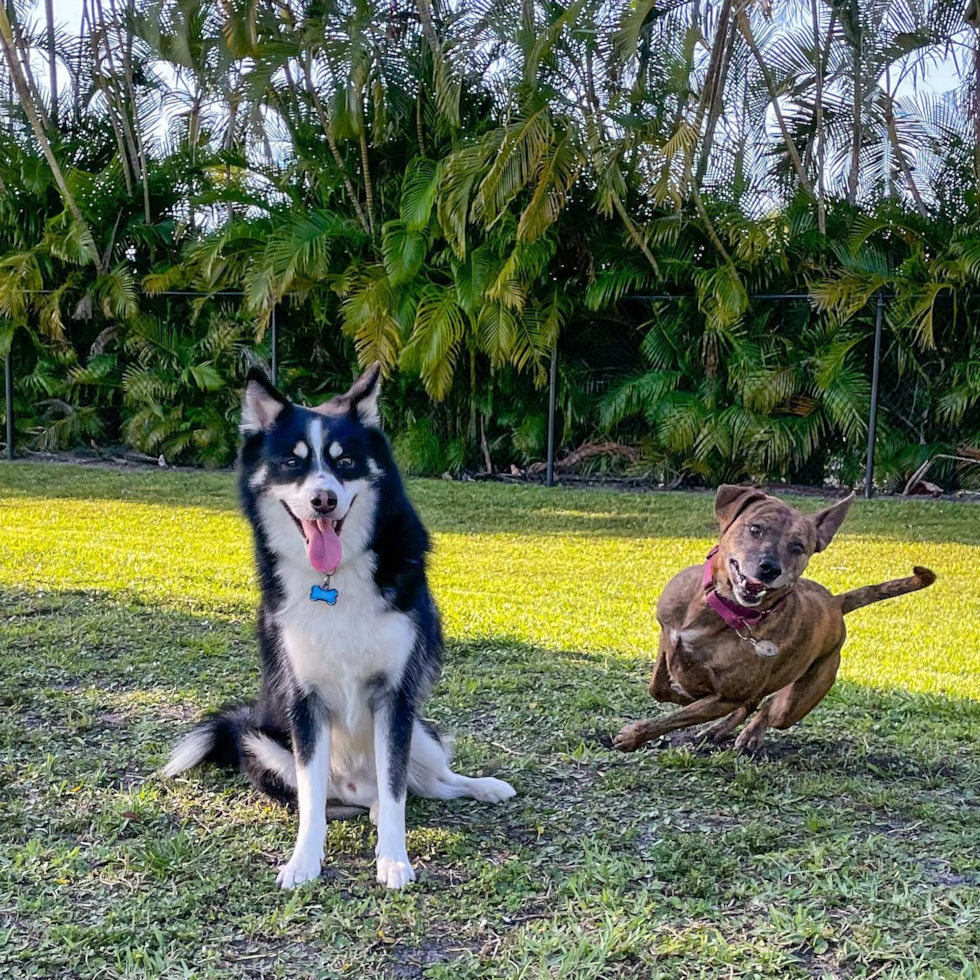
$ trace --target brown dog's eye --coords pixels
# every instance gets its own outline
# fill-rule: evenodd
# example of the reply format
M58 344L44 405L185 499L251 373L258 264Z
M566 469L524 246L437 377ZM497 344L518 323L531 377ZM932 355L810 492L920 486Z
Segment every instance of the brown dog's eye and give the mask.
M752 524L749 529L751 534L754 536L758 536L763 532L760 526L756 524Z
M797 542L791 545L791 552L796 555L804 554L805 549L804 544Z

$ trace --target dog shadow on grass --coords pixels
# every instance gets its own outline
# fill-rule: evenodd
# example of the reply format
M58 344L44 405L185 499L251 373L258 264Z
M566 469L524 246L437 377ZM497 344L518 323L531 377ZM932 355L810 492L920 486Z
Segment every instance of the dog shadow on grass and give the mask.
M871 853L882 835L926 886L939 892L974 880L961 841L968 831L943 826L951 813L966 824L980 774L972 750L980 724L980 705L841 684L801 727L771 736L768 760L741 760L725 749L704 751L682 734L630 756L612 752L600 742L627 718L668 712L645 694L649 663L638 658L544 649L503 636L448 643L445 672L425 713L454 735L457 769L511 779L520 796L497 807L466 801L409 801L410 848L420 870L420 886L403 897L382 896L373 880L373 831L364 819L332 826L325 880L293 900L274 892L274 866L287 852L295 833L295 816L268 805L237 775L203 769L164 789L151 778L169 746L200 713L229 699L252 697L259 683L252 624L138 605L120 597L75 591L32 593L0 590L0 780L9 818L0 830L0 846L26 852L22 834L44 812L44 853L66 870L53 875L22 871L25 904L46 898L69 928L87 928L87 909L128 922L136 892L158 929L180 933L189 902L208 937L224 936L293 902L312 902L323 922L339 921L349 907L380 903L390 934L414 937L386 954L393 964L459 954L461 942L479 953L487 936L456 938L458 909L489 918L493 935L564 915L568 883L604 902L607 877L632 909L637 874L673 895L727 908L742 901L746 873L768 880L765 861L797 863L805 843L843 863L858 845ZM74 897L73 873L88 889L84 903ZM412 913L412 930L400 926L400 902ZM256 952L277 949L259 930ZM863 886L876 875L859 867L854 873ZM132 877L133 893L110 883ZM509 922L493 918L505 901ZM424 900L424 923L413 909ZM943 851L955 833L957 851Z
M0 706L24 713L27 729L48 727L51 737L81 725L77 715L104 705L109 727L122 736L128 723L172 729L170 736L180 735L190 717L227 701L254 697L258 686L258 657L252 624L149 607L114 596L69 590L32 593L0 589ZM442 678L425 712L459 739L468 762L477 750L500 759L520 756L524 765L583 745L607 756L602 764L627 765L636 757L610 751L610 739L625 720L668 714L675 706L658 704L645 693L651 661L608 654L544 649L508 636L448 641ZM980 728L980 705L974 700L879 689L840 679L825 700L800 724L785 732L770 732L761 764L787 762L816 771L828 769L919 777L953 772L960 765L949 747L967 744ZM676 750L706 758L731 746L708 746L694 730L683 730L650 745L640 757Z
M693 732L679 732L632 755L609 750L608 740L626 720L672 711L646 695L647 661L584 652L547 650L504 636L448 643L443 676L424 713L455 738L455 769L472 774L500 776L516 784L518 800L499 809L463 801L411 800L408 820L416 827L433 826L472 841L501 834L515 841L533 841L541 812L557 805L586 835L649 805L671 808L690 802L690 780L695 777L699 793L724 795L732 780L754 770L764 782L746 791L746 806L766 806L765 784L779 785L783 792L819 800L831 784L890 794L891 820L909 821L898 788L907 789L909 799L934 791L947 794L980 781L972 751L980 725L980 705L973 701L877 690L842 681L799 727L769 734L764 758L743 761L725 746L704 746ZM68 591L37 594L0 590L0 744L14 766L34 767L43 759L47 770L18 785L28 794L96 778L114 798L138 790L162 763L170 746L203 712L228 701L253 697L258 687L257 653L251 624L152 608L105 595ZM207 798L261 802L240 776L205 768L190 776ZM357 839L368 849L369 830Z

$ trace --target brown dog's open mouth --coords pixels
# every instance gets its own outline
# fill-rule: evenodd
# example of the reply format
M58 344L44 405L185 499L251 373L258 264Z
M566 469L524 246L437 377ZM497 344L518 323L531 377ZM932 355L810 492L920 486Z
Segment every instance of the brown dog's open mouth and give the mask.
M736 598L742 605L749 606L758 605L768 593L768 586L763 582L750 578L742 573L739 563L736 558L730 558L729 563L731 584Z

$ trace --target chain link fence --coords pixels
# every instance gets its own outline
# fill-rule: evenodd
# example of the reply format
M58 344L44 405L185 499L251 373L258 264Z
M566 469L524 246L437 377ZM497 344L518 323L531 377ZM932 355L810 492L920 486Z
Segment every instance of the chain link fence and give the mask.
M882 410L890 417L902 418L898 410L905 396L901 382L900 359L888 346L885 357L882 351L887 303L891 297L883 292L878 292L863 310L854 315L855 319L866 322L865 336L857 341L856 350L870 383L866 405L862 411L862 444L852 438L852 445L846 447L852 454L860 452L864 455L863 482L865 495L871 498L875 489L875 463L879 417ZM750 295L749 299L752 309L748 316L758 316L760 309L774 305L799 313L800 320L808 322L821 315L814 311L809 294L774 293ZM552 358L549 382L549 431L546 482L547 486L554 486L556 479L556 435L559 376L558 360L562 355L556 351ZM635 348L625 354L616 366L594 367L588 371L588 382L599 393L619 383L632 355L635 366ZM692 296L662 294L628 296L627 300L653 308L694 303Z
M935 408L941 356L915 361L900 333L886 328L890 296L880 291L854 317L853 357L862 375L861 424L842 449L851 461L849 473L861 476L866 496L871 496L877 485L902 490L911 472L924 481L930 466L936 479L942 479L956 468L973 466L980 480L980 467L969 446L942 452L958 445L956 426L937 426ZM175 384L199 388L198 409L203 414L209 385L223 382L228 417L237 410L237 384L250 362L263 361L277 380L280 372L280 335L282 311L272 310L262 344L255 342L253 321L241 314L243 292L169 291L140 297L139 319L145 325L127 336L132 361L122 381L131 390L154 379L139 377L139 365L153 367L155 345L178 377ZM702 316L693 297L672 295L630 296L633 337L598 329L597 336L575 337L574 332L564 335L551 359L548 389L546 485L554 486L562 420L558 395L560 386L572 383L597 403L638 363L636 334L653 309L674 308L689 319ZM20 374L20 389L36 392L38 399L58 403L46 390L44 372L30 362L29 341L15 335L5 351L5 448L8 459L13 459L16 430L15 362ZM112 318L97 309L71 324L73 346L87 352L86 363L54 358L47 369L64 372L80 387L96 388L100 380L92 364L91 352L101 353L114 328ZM760 294L751 296L750 317L766 317L763 327L779 319L778 330L801 331L811 328L819 317L807 294ZM152 450L158 434L174 428L170 438L207 439L206 420L181 420L165 415L145 420L146 447ZM205 317L214 320L210 332L196 331L194 344L211 345L193 357L181 348L183 324ZM100 408L105 420L118 428L118 405ZM238 323L238 329L221 330L225 322ZM127 423L138 436L138 425L129 418ZM299 314L295 310L287 318L291 323Z

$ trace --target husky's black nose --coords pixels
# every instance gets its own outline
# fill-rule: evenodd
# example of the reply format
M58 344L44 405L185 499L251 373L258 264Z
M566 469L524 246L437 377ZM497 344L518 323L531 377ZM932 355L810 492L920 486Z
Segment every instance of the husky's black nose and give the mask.
M332 512L336 508L338 501L337 495L334 491L327 489L314 491L310 499L310 503L313 509L318 513L326 515Z
M776 579L781 573L781 567L778 562L770 558L763 558L758 564L759 578L766 583L770 583Z

